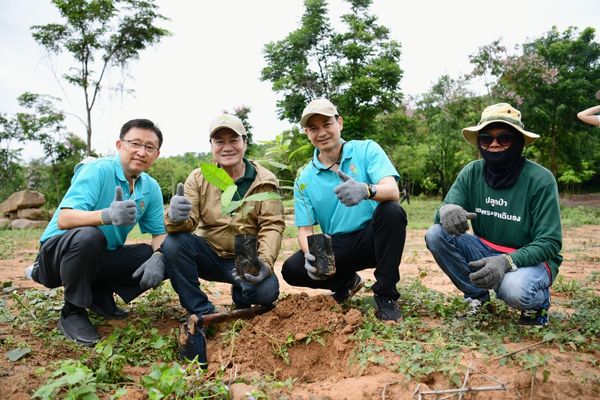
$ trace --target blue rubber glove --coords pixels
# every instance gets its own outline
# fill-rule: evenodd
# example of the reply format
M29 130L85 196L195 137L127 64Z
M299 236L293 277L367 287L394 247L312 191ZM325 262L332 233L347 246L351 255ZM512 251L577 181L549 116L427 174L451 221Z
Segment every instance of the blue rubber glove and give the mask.
M119 226L134 225L136 222L137 207L135 201L131 200L123 201L123 189L118 185L115 189L115 196L114 200L109 207L102 210L101 213L101 217L103 225L112 225Z

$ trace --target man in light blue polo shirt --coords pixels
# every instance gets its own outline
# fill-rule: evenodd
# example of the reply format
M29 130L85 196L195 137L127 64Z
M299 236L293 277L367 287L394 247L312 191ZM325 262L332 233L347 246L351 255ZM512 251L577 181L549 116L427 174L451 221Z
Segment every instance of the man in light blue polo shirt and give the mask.
M312 101L303 111L301 124L315 149L313 158L301 171L294 185L295 224L298 228L298 242L301 249L285 261L282 270L283 278L291 285L296 286L328 289L334 292L333 297L340 303L347 301L362 287L362 281L356 271L374 267L376 282L372 287L375 297L376 315L379 319L395 321L402 317L396 303L399 293L396 286L399 281L399 267L404 246L407 220L406 213L399 204L398 173L379 145L371 140L360 140L344 141L341 137L343 121L334 105L328 99L318 99ZM314 265L315 256L309 252L308 236L312 235L318 223L323 233L331 236L336 272L330 276L320 275Z
M164 266L160 246L166 235L163 219L163 200L158 182L144 172L150 168L159 155L163 139L161 131L153 122L145 119L135 119L123 124L116 145L118 153L114 158L102 158L78 165L69 188L40 240L41 246L35 262L26 272L33 280L50 288L63 286L65 302L58 323L59 330L68 338L80 344L91 346L101 338L89 319L86 308L105 318L122 319L128 314L116 306L113 293L117 293L127 303L149 288L158 286L164 278ZM138 222L141 232L153 234L151 244L124 245L128 234Z

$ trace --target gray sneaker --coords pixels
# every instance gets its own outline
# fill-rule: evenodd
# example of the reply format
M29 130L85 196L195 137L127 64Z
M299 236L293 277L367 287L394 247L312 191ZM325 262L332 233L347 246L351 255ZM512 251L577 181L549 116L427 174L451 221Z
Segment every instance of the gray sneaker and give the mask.
M37 261L25 268L24 273L25 277L30 280L33 280L32 275L34 268L38 268L38 263Z

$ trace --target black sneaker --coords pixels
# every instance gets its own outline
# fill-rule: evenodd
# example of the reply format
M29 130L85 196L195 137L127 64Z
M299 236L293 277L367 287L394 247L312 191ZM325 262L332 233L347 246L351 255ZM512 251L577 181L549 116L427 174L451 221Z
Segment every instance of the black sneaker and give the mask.
M548 309L544 308L538 308L540 309L522 310L518 323L519 325L543 327L549 325Z
M362 279L356 272L349 286L345 289L336 292L332 295L336 302L341 304L347 301L363 287L363 283Z
M89 320L86 310L82 309L81 311L72 313L65 317L64 317L62 312L58 323L58 327L65 337L74 341L79 344L90 347L94 346L100 339L100 337L96 329Z
M104 307L98 304L92 304L89 309L96 314L106 319L112 319L119 320L127 318L129 314L129 312L120 308L115 304L114 307Z
M380 296L375 295L374 298L376 306L376 312L375 314L377 318L383 321L397 321L402 318L401 313L394 299L390 297L386 297Z
M96 314L106 319L125 319L129 315L128 311L122 309L117 306L114 299L112 292L110 293L105 293L101 295L97 295L93 296L93 304L88 308Z

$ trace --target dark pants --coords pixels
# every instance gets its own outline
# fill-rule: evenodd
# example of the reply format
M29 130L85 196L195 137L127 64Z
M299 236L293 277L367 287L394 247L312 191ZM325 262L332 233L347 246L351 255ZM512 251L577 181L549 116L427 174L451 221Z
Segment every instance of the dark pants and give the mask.
M374 293L379 296L390 297L396 300L400 297L396 287L400 278L399 267L405 243L407 219L406 213L397 202L385 202L378 205L368 225L364 228L350 233L332 235L332 243L336 267L336 274L325 280L314 280L309 277L304 266L305 262L303 251L299 250L284 262L282 270L282 276L287 283L293 286L328 289L334 292L347 288L351 282L356 271L375 267L374 274L376 281L372 288Z
M70 229L64 234L54 236L44 242L40 249L36 260L40 266L33 271L32 278L37 282L49 288L64 286L64 297L66 301L82 308L87 308L93 304L95 299L99 299L116 292L125 302L129 302L143 292L139 285L139 281L132 278L132 273L152 255L152 247L147 244L126 245L113 251L106 251L106 240L99 228L88 226Z
M214 307L200 287L199 278L208 281L216 281L232 284L232 298L237 308L244 308L253 304L270 305L279 297L279 283L274 273L256 285L245 283L239 284L232 278L235 267L234 258L222 258L218 256L205 239L189 233L168 234L161 247L166 259L166 269L172 285L179 297L181 305L190 313L202 315L214 312Z

